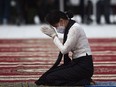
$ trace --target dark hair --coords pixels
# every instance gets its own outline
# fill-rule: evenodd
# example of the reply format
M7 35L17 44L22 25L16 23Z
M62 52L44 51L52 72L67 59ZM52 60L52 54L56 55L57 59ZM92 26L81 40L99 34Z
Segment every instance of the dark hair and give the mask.
M47 15L45 18L45 21L50 24L53 25L59 22L60 20L60 18L67 20L72 18L73 17L73 13L71 11L63 12L58 10L54 10L52 11L48 14Z

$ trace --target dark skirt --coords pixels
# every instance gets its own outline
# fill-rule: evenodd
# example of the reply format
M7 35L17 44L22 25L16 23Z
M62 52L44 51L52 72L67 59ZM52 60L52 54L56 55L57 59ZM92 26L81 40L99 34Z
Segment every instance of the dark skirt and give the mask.
M93 67L93 62L92 57L91 55L87 55L79 58L74 59L67 65L61 65L54 69L49 72L44 73L35 83L37 84L35 85L42 85L57 86L75 86L88 85L90 84L92 75L93 75L94 68Z

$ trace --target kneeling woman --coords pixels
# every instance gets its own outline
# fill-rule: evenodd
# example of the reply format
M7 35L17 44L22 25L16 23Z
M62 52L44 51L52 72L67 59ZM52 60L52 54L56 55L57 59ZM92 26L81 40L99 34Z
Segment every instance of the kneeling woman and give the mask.
M53 38L53 41L54 43L59 49L64 58L64 64L56 67L57 68L53 68L41 76L40 79L35 82L38 85L43 85L60 86L72 86L85 85L89 85L91 81L91 78L93 74L93 63L91 50L89 45L88 40L81 26L73 20L70 19L74 16L70 13L65 13L60 11L54 10L47 15L45 19L49 25L43 25L41 28L42 32L47 35ZM59 39L57 34L55 30L53 29L55 29L60 33L64 33L64 37L63 42L64 40L63 45ZM72 56L71 61L68 55L69 52L72 52Z

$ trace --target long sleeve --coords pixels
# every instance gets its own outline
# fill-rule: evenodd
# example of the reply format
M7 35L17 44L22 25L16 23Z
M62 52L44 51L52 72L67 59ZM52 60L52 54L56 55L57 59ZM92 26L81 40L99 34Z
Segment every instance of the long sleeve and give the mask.
M57 47L59 48L63 55L64 54L65 54L69 52L70 50L71 52L71 49L75 46L77 42L78 32L76 28L77 27L72 27L69 31L66 42L65 41L64 46L56 35L55 39L54 37L54 42Z
M71 51L73 53L72 56L73 60L74 58L78 58L82 56L86 56L86 54L91 55L92 55L88 40L84 31L80 25L76 23L70 28L68 35L67 34L67 39L65 43L64 42L64 46L56 35L55 39L54 37L54 42L55 44L59 49L62 53L63 54L65 54Z

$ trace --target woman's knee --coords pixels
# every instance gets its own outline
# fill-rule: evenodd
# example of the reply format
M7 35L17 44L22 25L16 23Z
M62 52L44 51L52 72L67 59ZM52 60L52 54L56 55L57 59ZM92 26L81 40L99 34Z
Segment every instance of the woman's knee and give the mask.
M47 81L53 81L57 79L57 76L52 74L53 73L51 73L47 75L46 78Z

